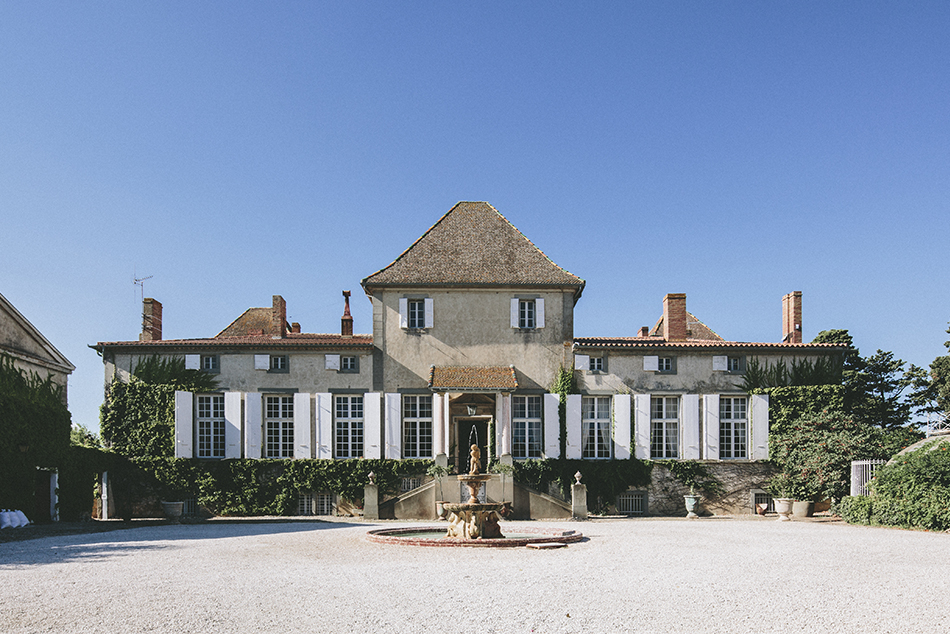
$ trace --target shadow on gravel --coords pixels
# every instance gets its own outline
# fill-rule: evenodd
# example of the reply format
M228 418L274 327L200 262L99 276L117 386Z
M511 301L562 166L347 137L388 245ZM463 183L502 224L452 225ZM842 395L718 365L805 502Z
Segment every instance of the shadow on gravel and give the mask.
M20 531L34 531L30 534L22 533L14 540L0 543L0 569L30 565L58 564L73 561L94 561L123 556L133 555L137 552L171 549L177 548L173 542L213 539L221 539L314 532L366 525L348 522L296 521L248 518L250 519L219 520L177 524L148 520L134 522L130 525L119 522L104 527L98 521L76 527L52 524L14 529Z

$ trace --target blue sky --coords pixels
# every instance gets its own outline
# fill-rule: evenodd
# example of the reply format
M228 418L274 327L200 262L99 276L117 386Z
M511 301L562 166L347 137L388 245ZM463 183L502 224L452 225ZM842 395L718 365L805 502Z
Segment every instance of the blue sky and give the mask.
M268 305L280 293L305 332L337 332L344 289L352 289L356 332L371 332L371 308L359 280L388 264L459 200L487 200L557 263L588 281L576 312L576 336L630 336L659 317L664 293L686 292L687 308L727 340L774 341L781 339L781 296L803 290L805 340L828 328L848 328L864 355L880 347L921 366L943 353L950 303L946 268L950 212L950 3L779 2L405 3L378 2L166 3L5 3L0 8L0 291L78 367L69 383L73 421L95 428L102 395L102 364L89 343L136 339L140 328L140 290L131 280L146 276L145 293L163 302L166 339L216 335L247 307Z

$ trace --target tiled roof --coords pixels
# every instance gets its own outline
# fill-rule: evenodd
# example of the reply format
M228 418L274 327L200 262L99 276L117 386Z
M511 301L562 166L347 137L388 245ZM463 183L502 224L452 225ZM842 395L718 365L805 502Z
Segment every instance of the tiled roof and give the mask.
M364 288L384 286L534 286L575 287L578 297L585 286L584 280L566 271L553 262L491 205L485 202L459 202L392 263L361 281Z
M344 348L373 348L373 335L354 335L350 337L334 334L289 333L283 338L275 338L269 335L255 335L191 339L142 341L99 342L96 347L99 351L104 348L159 348L189 350L236 347L260 349L273 348L321 349Z
M279 334L277 333L271 333L272 327L272 309L268 307L264 308L259 307L257 308L249 308L215 337L228 337L243 336L257 334Z
M687 311L687 341L695 340L708 341L724 341L721 337L692 314ZM651 336L662 336L664 320L662 315L650 332Z
M468 391L473 390L512 391L518 388L518 385L514 367L435 366L430 369L429 386L432 390L446 391Z
M720 340L701 340L695 339L684 341L669 342L661 337L650 336L646 337L580 337L574 339L575 348L642 349L658 348L697 349L735 348L770 350L778 351L787 350L836 351L844 350L848 346L828 343L771 343L735 342Z

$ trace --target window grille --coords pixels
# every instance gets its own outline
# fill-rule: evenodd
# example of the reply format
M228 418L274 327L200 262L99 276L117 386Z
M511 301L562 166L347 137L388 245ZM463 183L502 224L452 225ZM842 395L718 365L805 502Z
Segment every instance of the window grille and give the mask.
M422 477L405 477L402 478L400 490L403 493L411 491L422 486Z
M320 516L329 516L334 514L333 509L333 495L329 493L321 493L313 495L313 514Z
M773 497L765 491L757 490L753 490L752 496L753 498L753 512L756 513L759 505L763 503L767 505L766 513L775 513Z
M188 498L183 501L183 515L193 517L198 514L197 507L197 502L195 498Z
M298 499L298 508L297 515L313 515L313 493L300 493Z
M619 514L641 516L646 515L647 503L647 496L645 492L639 491L627 491L617 496L617 509Z

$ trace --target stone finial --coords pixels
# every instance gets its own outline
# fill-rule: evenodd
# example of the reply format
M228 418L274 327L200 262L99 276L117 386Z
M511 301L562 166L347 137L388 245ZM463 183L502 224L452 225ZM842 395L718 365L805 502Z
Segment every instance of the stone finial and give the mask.
M375 478L376 480L376 475L375 473L371 471L368 475L369 483L371 485L376 485Z
M579 471L575 473L574 477L578 485L582 483L581 482L582 475Z

